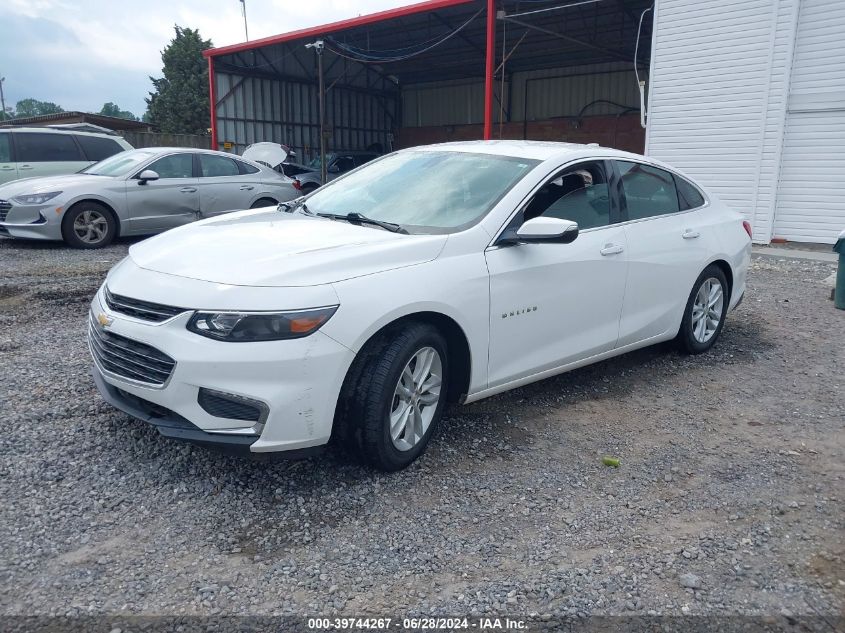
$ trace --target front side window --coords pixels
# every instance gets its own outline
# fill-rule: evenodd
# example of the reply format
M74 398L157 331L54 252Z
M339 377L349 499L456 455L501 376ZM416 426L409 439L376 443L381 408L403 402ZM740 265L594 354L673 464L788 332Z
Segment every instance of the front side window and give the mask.
M22 133L15 133L15 140L17 161L21 163L40 162L84 161L84 159L71 135L54 133Z
M681 211L702 207L705 203L705 199L699 190L690 182L679 176L675 175L674 178L677 189L680 209Z
M552 179L542 186L525 209L522 219L527 220L541 216L568 220L577 222L580 230L610 225L610 203L608 183L602 162L590 162L579 164Z
M185 153L166 156L152 163L147 168L156 172L161 179L170 178L189 178L193 177L193 158L191 154Z
M310 212L337 214L360 213L373 219L399 224L412 233L450 233L467 228L484 217L509 189L539 163L535 160L495 155L449 151L416 150L392 154L367 164L357 171L320 188L306 200Z
M0 163L7 163L12 162L11 157L11 145L10 141L9 134L5 133L0 133Z
M209 154L199 154L202 177L222 177L239 175L239 170L234 160L221 156Z
M635 220L675 213L680 210L674 179L672 174L664 170L644 164L625 161L616 161L621 176L622 188L627 208L627 219Z
M115 140L101 137L82 135L77 135L76 138L83 150L88 160L95 161L99 161L121 152L125 150Z

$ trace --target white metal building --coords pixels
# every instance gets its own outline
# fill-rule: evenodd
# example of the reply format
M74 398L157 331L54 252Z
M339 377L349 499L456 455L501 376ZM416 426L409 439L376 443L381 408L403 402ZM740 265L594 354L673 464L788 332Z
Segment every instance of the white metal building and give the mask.
M646 153L674 164L709 187L726 202L747 215L753 226L755 242L767 243L773 239L831 243L845 226L845 0L656 0L653 34Z

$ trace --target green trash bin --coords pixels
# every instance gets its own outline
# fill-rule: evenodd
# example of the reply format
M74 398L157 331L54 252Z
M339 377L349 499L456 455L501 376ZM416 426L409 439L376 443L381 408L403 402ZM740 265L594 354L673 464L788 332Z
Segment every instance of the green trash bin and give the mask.
M833 248L833 250L839 254L838 266L834 296L835 307L839 309L845 310L845 229L839 234L838 239Z

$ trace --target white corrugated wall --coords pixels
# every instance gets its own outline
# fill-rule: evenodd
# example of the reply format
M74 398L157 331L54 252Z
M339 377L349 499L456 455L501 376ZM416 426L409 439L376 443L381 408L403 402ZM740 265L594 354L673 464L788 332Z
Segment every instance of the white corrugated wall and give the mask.
M801 0L795 42L779 185L775 214L774 235L788 240L833 243L845 226L845 3L841 0Z
M653 40L646 153L666 161L689 174L753 222L756 241L768 241L770 228L762 227L755 215L758 191L763 188L761 168L772 75L781 72L772 54L781 0L710 0L657 0L655 7L655 24Z

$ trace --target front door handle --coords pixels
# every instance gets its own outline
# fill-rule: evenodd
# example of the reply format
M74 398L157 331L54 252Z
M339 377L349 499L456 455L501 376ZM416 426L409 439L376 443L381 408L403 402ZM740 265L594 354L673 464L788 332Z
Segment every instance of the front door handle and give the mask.
M683 233L682 235L683 239L694 239L699 237L701 232L690 229L686 229Z
M241 185L240 188L240 190L251 190L255 187L251 185Z
M180 189L180 192L185 193L192 193L197 191L197 187L184 187Z
M606 244L605 247L600 250L601 256L607 256L622 253L624 250L623 246L619 244Z
M15 169L15 167L7 165L3 165L5 166L0 167L0 170L6 171L10 171Z

